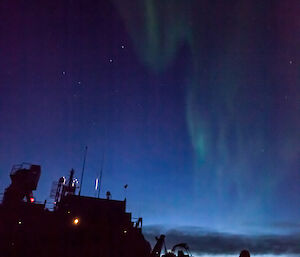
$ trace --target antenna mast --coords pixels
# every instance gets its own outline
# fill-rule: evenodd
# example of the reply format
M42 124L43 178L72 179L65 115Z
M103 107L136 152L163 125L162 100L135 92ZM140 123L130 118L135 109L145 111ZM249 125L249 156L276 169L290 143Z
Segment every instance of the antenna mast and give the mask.
M83 164L81 176L80 183L79 194L78 194L80 197L81 193L82 185L84 172L86 159L87 154L87 150L88 148L86 145L85 150Z
M99 185L97 198L100 198L100 193L102 181L103 168L104 162L104 150L103 152L101 164L101 166L99 178L100 182L99 180Z

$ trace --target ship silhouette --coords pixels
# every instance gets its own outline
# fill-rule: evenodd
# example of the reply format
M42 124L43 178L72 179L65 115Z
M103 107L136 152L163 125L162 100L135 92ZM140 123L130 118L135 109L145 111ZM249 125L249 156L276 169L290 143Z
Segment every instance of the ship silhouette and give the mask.
M162 256L169 257L185 257L190 256L187 244L176 244L171 251L167 251L165 244L165 236L161 234L152 250L149 243L144 237L142 231L142 217L133 222L131 213L126 212L126 201L112 200L108 191L105 198L86 197L76 193L78 181L74 177L74 169L70 171L69 178L61 177L52 191L54 202L52 209L46 208L46 201L42 204L35 201L33 194L37 187L41 172L41 166L23 163L19 165L14 165L10 173L11 183L5 190L0 208L0 256L7 257L158 257ZM165 255L161 255L163 249Z

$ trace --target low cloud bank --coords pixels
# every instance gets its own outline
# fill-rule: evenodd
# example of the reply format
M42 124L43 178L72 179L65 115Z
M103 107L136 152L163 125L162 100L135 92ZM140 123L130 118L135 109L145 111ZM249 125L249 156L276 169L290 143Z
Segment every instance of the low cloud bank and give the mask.
M300 254L300 234L282 235L259 235L255 236L251 235L243 235L224 233L220 233L206 230L202 228L179 228L165 231L163 232L166 236L166 243L168 248L172 248L173 245L184 242L188 244L192 253L197 254L234 254L238 253L243 249L249 249L252 254ZM154 236L157 236L164 230L163 227L157 226L146 226L144 229L144 236L154 245L156 241Z

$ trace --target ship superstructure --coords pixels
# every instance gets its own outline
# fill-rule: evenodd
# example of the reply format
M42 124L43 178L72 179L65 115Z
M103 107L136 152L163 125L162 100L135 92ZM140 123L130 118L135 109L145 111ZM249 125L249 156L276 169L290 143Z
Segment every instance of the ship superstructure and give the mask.
M70 171L69 179L62 177L56 182L51 194L54 199L53 209L46 208L46 201L42 204L36 202L32 192L37 188L41 172L41 166L24 163L13 167L10 174L11 185L6 188L0 208L0 257L161 257L189 257L180 249L177 256L174 249L179 246L189 251L185 244L179 244L173 247L172 251L168 252L164 242L165 236L161 234L152 250L149 243L142 234L142 218L138 218L136 222L132 221L131 213L126 212L126 200L111 200L111 195L108 191L105 198L98 198L83 196L76 194L78 181L74 176L74 169ZM163 247L165 254L161 255Z
M60 178L57 184L53 210L46 209L46 204L35 203L32 193L37 187L41 171L41 167L37 165L23 164L14 167L10 175L12 183L5 191L0 209L0 255L7 257L11 256L34 257L58 257L62 256L83 257L139 257L148 256L151 251L150 245L144 238L142 233L141 222L132 222L131 213L126 212L126 200L122 201L117 200L97 198L76 195L76 181L74 177L74 170L71 170L69 179Z

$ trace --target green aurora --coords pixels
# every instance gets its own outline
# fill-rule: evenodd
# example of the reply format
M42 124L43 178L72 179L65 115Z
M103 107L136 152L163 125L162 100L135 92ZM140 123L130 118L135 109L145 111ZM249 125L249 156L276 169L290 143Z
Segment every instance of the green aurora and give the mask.
M289 181L295 174L299 156L299 140L292 140L299 137L299 92L295 86L300 84L299 73L295 65L291 65L296 47L296 42L289 39L296 30L296 25L292 23L278 24L278 20L283 19L288 15L295 18L295 13L290 9L284 14L280 10L288 7L278 1L264 5L247 1L187 1L175 0L163 1L159 0L133 1L113 0L122 16L141 62L154 73L162 73L173 64L182 49L187 49L185 55L190 64L186 78L186 120L195 156L194 191L201 199L215 198L210 207L213 211L217 199L218 210L229 208L231 215L238 214L242 216L256 215L257 209L261 207L261 213L276 210L273 199L280 196L281 181ZM227 196L231 199L230 203L226 202Z

